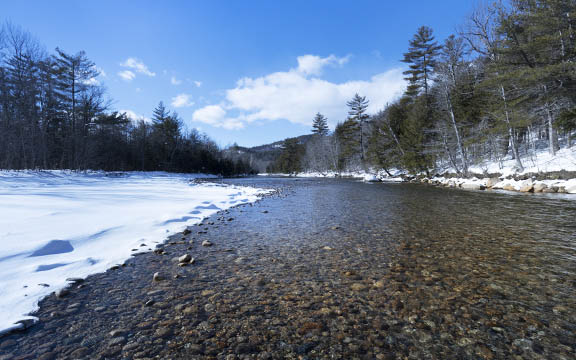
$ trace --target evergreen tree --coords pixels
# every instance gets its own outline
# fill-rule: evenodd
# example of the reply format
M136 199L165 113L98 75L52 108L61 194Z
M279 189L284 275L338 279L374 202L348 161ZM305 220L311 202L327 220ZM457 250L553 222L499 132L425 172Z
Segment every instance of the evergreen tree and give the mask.
M328 125L327 122L327 118L323 115L319 113L318 112L313 120L312 128L313 126L312 133L313 133L317 135L324 136L328 135L329 131Z
M350 118L342 123L339 123L336 127L334 133L340 148L338 159L338 169L343 170L349 168L356 168L360 161L359 157L360 152L360 143L358 135L359 128L359 124Z
M365 153L364 124L368 121L369 117L366 113L369 101L365 97L361 97L357 92L351 101L347 102L347 106L349 107L349 119L354 122L358 125L358 135L360 147L360 158L363 163L365 157Z
M284 140L282 148L282 152L278 158L274 167L276 171L289 174L296 174L302 170L301 165L301 160L305 150L302 144L300 144L297 138L289 138Z
M176 113L170 114L170 113L161 101L153 112L152 123L152 136L156 144L156 151L158 155L158 163L162 170L173 171L174 165L173 161L181 141L181 130L182 124L180 119Z
M421 26L418 30L413 39L409 41L409 50L401 61L409 64L409 70L402 73L409 76L404 79L410 81L405 94L412 97L419 95L423 88L425 96L429 95L429 91L432 73L436 64L436 58L441 47L435 42L432 29L426 26Z

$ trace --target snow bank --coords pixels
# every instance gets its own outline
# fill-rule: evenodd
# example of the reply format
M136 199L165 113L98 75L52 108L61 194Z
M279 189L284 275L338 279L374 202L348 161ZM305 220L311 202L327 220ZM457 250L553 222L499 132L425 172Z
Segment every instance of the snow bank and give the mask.
M0 171L0 315L0 333L12 327L20 320L35 318L24 315L36 310L41 298L67 285L66 278L73 277L83 278L90 274L104 271L116 264L120 264L136 252L149 251L172 234L183 230L187 227L218 211L235 205L254 201L268 190L208 183L196 184L190 182L190 178L207 176L160 173L77 173L60 171L32 172Z
M503 190L525 192L561 193L576 194L576 179L564 180L549 180L535 181L530 179L524 180L519 180L503 178L485 178L481 179L475 178L458 178L434 177L433 178L424 180L424 182L451 187L456 187L471 190L481 190L488 189Z
M320 172L304 172L296 174L274 173L260 173L259 176L273 176L307 178L347 178L360 179L367 182L400 182L405 181L398 175L402 172L395 170L390 172L395 176L391 177L383 170L378 171L374 170L369 171L348 171L338 172L334 171Z
M534 154L534 156L526 156L521 158L524 169L521 173L515 170L516 162L509 157L500 162L494 161L487 161L470 167L469 171L473 173L498 173L505 177L517 174L542 173L561 171L576 171L576 145L571 148L564 148L556 152L556 156L552 156L547 150L543 150ZM449 169L448 172L454 172L454 169Z

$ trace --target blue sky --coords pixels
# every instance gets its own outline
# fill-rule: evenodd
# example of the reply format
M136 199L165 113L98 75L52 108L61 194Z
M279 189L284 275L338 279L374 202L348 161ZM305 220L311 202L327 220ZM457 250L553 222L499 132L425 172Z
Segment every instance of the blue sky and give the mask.
M417 28L422 25L431 26L440 41L455 31L472 9L474 2L461 0L423 1L335 1L263 1L206 0L202 1L1 1L0 20L8 20L28 30L51 52L57 46L71 54L83 49L103 72L98 80L108 88L113 110L127 111L131 116L148 118L160 100L181 116L187 128L197 128L224 146L234 143L251 146L309 133L313 115L319 111L328 117L331 128L346 117L346 101L358 91L371 101L370 111L375 112L402 92L404 85L401 73L404 65L400 60Z

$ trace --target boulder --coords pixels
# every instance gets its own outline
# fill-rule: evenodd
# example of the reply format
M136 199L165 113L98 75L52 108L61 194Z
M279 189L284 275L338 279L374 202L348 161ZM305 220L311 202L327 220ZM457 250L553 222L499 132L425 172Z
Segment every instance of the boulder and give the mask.
M503 186L502 187L503 190L512 191L516 191L516 187L515 189L514 185L510 184L507 184Z
M492 188L501 181L499 178L487 178L485 184L486 182L486 187L490 189L491 188Z
M534 184L532 180L525 180L520 183L519 190L521 192L533 192L534 190Z
M533 192L537 193L541 192L545 192L543 191L549 187L545 184L541 182L538 182L534 184L533 188Z
M461 188L469 190L484 190L484 186L482 184L478 183L462 183Z

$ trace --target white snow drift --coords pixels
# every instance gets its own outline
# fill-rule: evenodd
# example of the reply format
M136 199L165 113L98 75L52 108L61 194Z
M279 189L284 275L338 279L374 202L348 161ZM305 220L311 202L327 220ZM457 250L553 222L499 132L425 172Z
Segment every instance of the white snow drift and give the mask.
M114 265L122 262L137 251L148 251L172 234L200 221L204 218L218 211L232 206L257 200L266 190L217 184L194 184L189 182L191 176L161 173L130 173L115 177L103 173L83 174L53 171L49 172L0 172L0 332L20 326L17 321L34 318L28 314L36 309L41 298L67 285L66 277L85 277L90 274L104 271Z

